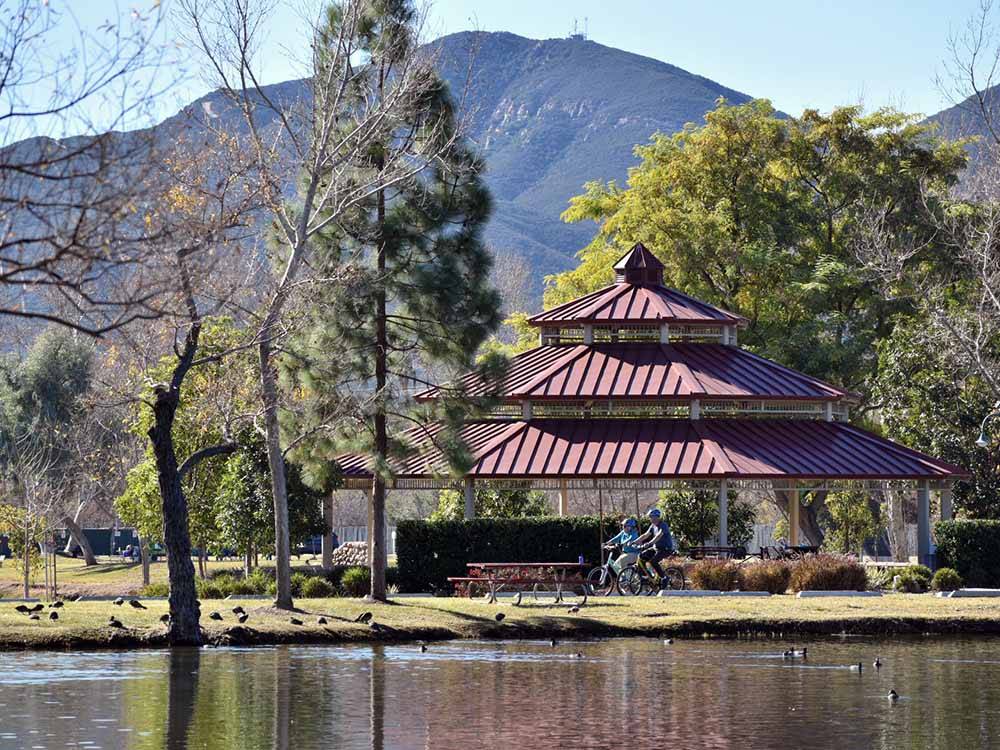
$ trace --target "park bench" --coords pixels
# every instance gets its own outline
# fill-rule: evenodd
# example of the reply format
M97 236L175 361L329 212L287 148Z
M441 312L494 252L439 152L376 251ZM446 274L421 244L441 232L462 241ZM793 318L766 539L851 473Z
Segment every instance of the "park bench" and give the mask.
M708 558L743 560L747 557L747 549L743 546L693 546L688 551L688 556L694 560L698 560Z
M495 603L501 591L506 590L514 593L515 603L519 605L526 590L530 590L536 601L542 587L554 587L555 602L562 602L565 590L579 587L586 603L588 593L584 572L587 564L575 563L467 563L468 575L446 579L455 587L457 593L472 597L479 594L480 588L490 603Z
M797 545L795 546L766 546L761 548L760 555L761 559L766 560L784 560L797 559L807 554L814 554L819 551L819 547L814 545Z

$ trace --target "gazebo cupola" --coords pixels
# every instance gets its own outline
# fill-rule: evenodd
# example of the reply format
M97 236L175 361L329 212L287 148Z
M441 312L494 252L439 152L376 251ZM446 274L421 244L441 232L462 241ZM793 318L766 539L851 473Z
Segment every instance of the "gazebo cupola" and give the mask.
M737 329L748 324L745 318L696 299L663 284L664 265L642 244L638 243L614 265L615 283L609 286L529 318L529 323L540 328L541 345L577 342L590 343L605 341L655 341L668 344L671 340L688 340L711 341L736 345Z

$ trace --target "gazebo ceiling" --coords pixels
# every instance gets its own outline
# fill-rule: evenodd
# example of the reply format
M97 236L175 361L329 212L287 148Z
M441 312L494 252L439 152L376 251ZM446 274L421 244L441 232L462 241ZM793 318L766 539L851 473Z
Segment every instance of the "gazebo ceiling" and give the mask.
M567 420L554 420L470 422L461 433L475 462L468 476L478 480L571 478L776 480L781 479L886 480L941 480L968 475L963 469L913 451L845 423L809 420L679 419L623 420L613 419ZM400 479L426 478L449 473L444 457L433 442L442 435L439 427L432 426L421 436L411 430L410 437L418 446L413 454L393 468ZM363 478L371 475L365 457L344 455L338 461L347 478Z
M513 357L502 388L505 399L515 400L655 399L659 400L730 399L837 401L857 398L851 393L736 347L712 343L683 343L665 344L641 342L637 343L599 343L588 345L543 346ZM471 395L482 395L488 391L488 385L474 375L466 378L462 383ZM417 393L418 401L437 397L438 388Z

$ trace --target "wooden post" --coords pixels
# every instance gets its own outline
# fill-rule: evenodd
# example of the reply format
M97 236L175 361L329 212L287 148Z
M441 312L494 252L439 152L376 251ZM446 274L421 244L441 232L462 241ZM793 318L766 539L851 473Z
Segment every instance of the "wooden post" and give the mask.
M917 515L918 527L917 541L918 545L918 563L932 567L933 546L931 537L930 516L930 489L929 482L925 480L918 484L918 511Z
M701 403L699 399L693 399L690 403L690 420L697 420L701 418Z
M728 546L728 486L726 478L721 480L718 493L719 517L719 542L720 546Z
M589 345L593 344L594 340L593 331L593 325L583 325L583 340L584 344Z
M661 323L659 328L660 336L660 344L669 344L670 338L670 329L669 324L665 323Z
M475 518L475 495L474 480L470 477L466 477L464 484L464 516L466 520L471 520Z
M800 491L796 488L789 499L789 546L797 546L799 543L799 518L800 496Z
M333 566L332 556L333 554L332 537L333 493L329 492L322 498L322 514L324 529L321 546L322 565L323 569L329 571Z
M941 485L940 496L941 520L952 520L953 516L953 492L951 482L946 482Z
M558 509L559 516L563 517L568 515L568 491L566 479L560 481Z

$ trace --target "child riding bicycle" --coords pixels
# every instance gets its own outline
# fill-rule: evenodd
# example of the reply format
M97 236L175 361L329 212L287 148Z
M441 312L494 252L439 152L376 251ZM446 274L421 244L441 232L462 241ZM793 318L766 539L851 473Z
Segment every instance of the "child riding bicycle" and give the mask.
M634 546L639 536L637 520L630 517L623 520L621 530L616 536L607 541L604 545L604 549L611 550L617 547L621 547L621 554L614 560L609 560L609 564L613 567L616 573L620 573L626 566L634 564L637 560L638 548Z

